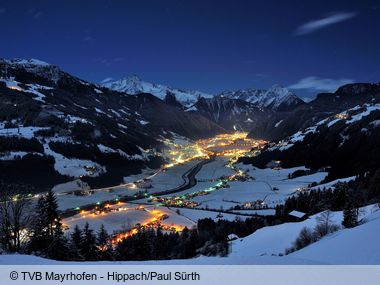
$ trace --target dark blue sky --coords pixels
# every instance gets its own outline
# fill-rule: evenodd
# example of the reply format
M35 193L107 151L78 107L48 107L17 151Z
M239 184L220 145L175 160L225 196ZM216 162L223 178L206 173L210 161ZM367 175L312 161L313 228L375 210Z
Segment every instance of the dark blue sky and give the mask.
M167 84L175 87L195 89L213 93L228 89L253 87L266 88L275 83L292 87L297 93L304 94L321 92L346 82L378 82L380 77L380 1L359 0L325 1L318 0L260 1L200 1L153 1L107 1L103 0L83 1L34 1L0 1L0 57L36 58L58 65L65 70L87 80L98 82L107 77L119 78L126 75L135 74L148 81Z

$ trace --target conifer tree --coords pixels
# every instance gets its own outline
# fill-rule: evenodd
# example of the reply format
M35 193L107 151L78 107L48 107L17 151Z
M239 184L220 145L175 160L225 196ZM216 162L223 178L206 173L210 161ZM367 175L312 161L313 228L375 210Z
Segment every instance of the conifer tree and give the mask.
M58 206L55 194L53 190L49 190L47 194L43 196L41 196L37 202L34 220L32 228L32 234L29 247L30 251L37 251L46 254L49 246L52 242L55 234L55 230L57 227L61 227L61 223L58 212Z
M68 244L68 241L64 234L62 227L62 224L59 222L55 224L53 232L53 236L52 241L49 246L47 252L48 257L52 259L59 260L70 260L71 256Z
M358 210L354 207L352 203L348 203L343 212L343 218L342 225L347 228L351 228L357 226L358 224Z
M78 225L75 225L73 231L70 236L70 246L73 257L76 260L83 260L83 258L81 254L82 238L82 232Z
M112 258L112 245L110 241L110 237L103 224L102 224L98 233L97 238L97 244L99 251L99 259L102 260L111 260Z
M80 247L81 254L85 260L89 261L93 261L98 260L98 252L95 233L94 235L92 228L91 230L87 221L84 227L83 232L81 243L81 249Z

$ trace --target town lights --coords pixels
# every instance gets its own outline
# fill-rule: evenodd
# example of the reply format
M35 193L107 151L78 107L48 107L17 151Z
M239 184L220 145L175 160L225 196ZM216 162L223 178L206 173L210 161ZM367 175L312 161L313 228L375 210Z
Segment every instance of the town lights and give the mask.
M129 183L128 182L127 187L131 189L136 189L137 187L138 186L134 183Z

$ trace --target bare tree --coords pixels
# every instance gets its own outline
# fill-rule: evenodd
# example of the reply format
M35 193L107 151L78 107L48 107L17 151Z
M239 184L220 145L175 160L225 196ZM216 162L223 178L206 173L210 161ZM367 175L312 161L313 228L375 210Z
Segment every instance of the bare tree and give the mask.
M317 236L317 238L320 238L324 236L337 230L338 226L332 222L332 214L330 210L327 210L323 212L315 219L317 220L317 224L314 230Z
M0 241L3 246L4 250L11 252L16 252L21 250L23 244L28 238L28 226L30 225L31 217L29 210L30 202L25 191L27 187L18 185L0 183Z

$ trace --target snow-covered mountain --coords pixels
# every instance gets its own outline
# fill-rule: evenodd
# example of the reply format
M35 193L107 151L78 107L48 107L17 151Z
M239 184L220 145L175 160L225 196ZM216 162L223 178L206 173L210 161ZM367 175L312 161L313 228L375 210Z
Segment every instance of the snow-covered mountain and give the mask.
M260 138L268 140L280 140L297 132L312 126L316 123L330 116L352 108L358 105L362 105L366 103L380 103L380 84L372 83L356 83L342 86L334 93L319 93L316 98L310 102L301 105L292 110L288 110L285 112L280 112L283 110L277 110L264 120L254 125L249 136L256 138Z
M290 109L304 103L303 100L287 89L282 87L278 85L273 85L270 89L266 90L249 88L251 89L241 89L233 91L224 91L218 95L221 96L233 99L238 99L246 101L255 105L262 108L270 108L273 110L280 110Z
M221 132L223 129L213 122L200 115L184 111L161 100L150 94L143 94L136 96L118 92L87 82L69 74L58 67L35 59L0 59L0 180L8 182L22 182L44 189L73 179L82 178L91 186L115 184L123 182L123 176L147 167L157 167L163 162L155 150L163 148L162 139L171 137L174 133L190 138L203 137ZM40 179L43 174L47 179ZM23 171L18 171L21 167Z
M123 92L133 95L141 93L149 93L163 100L169 95L170 96L174 95L176 99L180 103L185 106L189 106L195 103L200 97L207 98L212 98L213 95L208 94L198 91L193 91L185 90L169 87L165 85L157 84L152 83L141 80L137 75L133 75L118 80L114 80L111 78L106 79L101 82L102 86L103 86L116 91Z
M325 179L332 180L339 178L352 176L367 171L373 171L379 168L380 154L378 150L378 145L380 145L380 103L375 102L362 104L338 113L332 113L327 118L316 120L314 124L310 125L275 143L270 143L266 149L259 155L252 158L242 159L246 163L250 163L259 167L264 167L271 161L281 161L284 168L294 167L300 165L305 165L313 169L319 169L329 165L329 176ZM285 119L284 122L278 123L278 128L289 123ZM303 118L299 111L298 119Z
M123 92L134 95L140 93L149 93L163 100L169 96L175 96L176 100L186 107L189 107L197 102L199 98L213 98L215 95L205 93L198 91L192 91L169 87L165 85L152 83L141 80L138 76L134 75L117 80L107 78L101 82L102 86L103 86L116 91ZM226 97L230 99L239 99L252 104L260 108L269 108L273 110L286 110L291 109L303 103L303 100L287 89L277 85L273 85L270 89L266 90L250 88L252 89L243 89L232 91L226 91L217 95L221 97Z

